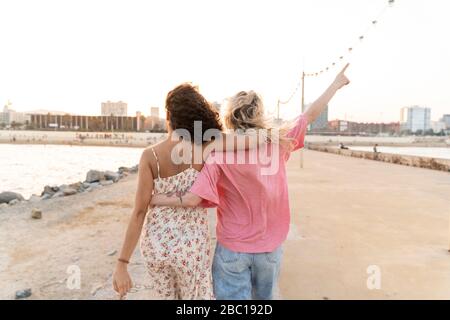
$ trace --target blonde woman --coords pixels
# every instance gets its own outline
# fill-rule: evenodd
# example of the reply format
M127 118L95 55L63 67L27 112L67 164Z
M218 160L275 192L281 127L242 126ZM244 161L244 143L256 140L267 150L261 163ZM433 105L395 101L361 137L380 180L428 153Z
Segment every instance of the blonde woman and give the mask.
M305 113L299 116L289 131L268 134L273 143L269 144L268 153L272 162L278 163L274 172L267 174L262 173L268 163L244 164L226 163L227 153L216 152L204 167L189 192L179 199L168 195L155 195L151 203L156 205L196 207L197 206L217 206L217 244L213 264L213 272L214 292L217 299L272 299L279 273L282 253L281 246L287 235L290 223L290 214L285 164L291 152L303 147L307 125L316 119L338 90L350 82L344 74L348 64L337 76L333 83L310 107ZM261 98L253 91L245 92L243 91L231 98L226 111L224 122L228 129L255 129L259 130L270 129L267 124ZM252 158L258 150L247 150L246 159Z

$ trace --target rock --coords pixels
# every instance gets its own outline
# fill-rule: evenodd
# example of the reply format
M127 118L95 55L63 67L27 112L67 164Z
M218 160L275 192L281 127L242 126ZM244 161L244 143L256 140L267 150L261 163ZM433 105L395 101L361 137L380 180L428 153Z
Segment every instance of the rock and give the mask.
M49 194L44 194L41 198L41 200L46 200L51 198L53 196Z
M97 182L105 179L105 173L101 171L95 170L89 170L86 176L86 182L92 183L93 182Z
M50 197L52 198L56 198L64 196L64 192L63 191L59 191L57 192Z
M91 183L88 189L85 189L90 192L91 191L99 187L101 187L101 184L98 182L93 182L95 183Z
M135 173L138 172L138 165L136 165L132 167L131 166L130 171L131 173Z
M9 207L8 206L8 204L6 203L0 203L0 209L3 208Z
M18 199L14 199L12 200L7 204L11 205L14 205L20 202Z
M34 194L27 200L32 203L39 202L41 199L42 198L37 195Z
M120 178L123 178L129 175L129 173L127 172L123 172L121 173L120 174Z
M117 182L120 178L120 177L119 173L111 171L107 171L106 170L105 175L106 180L112 180L113 182Z
M100 180L100 185L105 186L110 185L114 183L112 180L102 180L101 182Z
M73 183L68 186L68 187L72 188L76 190L80 189L82 187L82 183L80 182L75 182L77 183Z
M40 209L34 208L33 208L31 212L31 218L34 219L41 219L42 217L42 211Z
M119 167L118 169L118 173L121 174L125 172L128 172L130 169L126 167Z
M32 290L31 288L27 288L27 289L16 291L15 295L15 299L24 299L30 297L32 294Z
M58 191L59 191L59 187L55 186L51 186L47 185L44 188L43 193L42 191L41 196L44 196L46 194L50 195L50 196L54 194Z
M96 182L90 183L88 188L84 190L87 192L90 192L97 188L99 188L103 186L103 185L101 184L106 182L106 180L102 180L101 182ZM107 182L108 185L108 183L112 183L114 182L111 181Z
M91 184L87 182L83 182L81 186L82 188L87 189L91 186Z
M20 201L24 200L23 196L18 193L7 191L0 193L0 203L10 203L12 200L16 200Z
M69 187L66 188L62 190L62 191L64 195L64 196L68 196L73 195L77 193L77 190L73 188Z
M117 250L113 250L109 252L106 254L109 256L114 256L117 252Z

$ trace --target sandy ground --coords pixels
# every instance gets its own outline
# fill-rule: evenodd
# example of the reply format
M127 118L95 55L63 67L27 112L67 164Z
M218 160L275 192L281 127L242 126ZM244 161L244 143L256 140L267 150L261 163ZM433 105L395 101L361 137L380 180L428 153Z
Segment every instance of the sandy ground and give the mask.
M283 298L293 299L450 299L450 266L449 237L450 199L450 174L448 173L322 153L306 150L303 170L299 169L298 153L289 163L289 183L292 215L291 236L285 245L285 253L280 286ZM381 290L368 290L368 266L377 266L381 273Z
M291 230L284 247L284 257L280 282L280 297L288 299L450 299L450 255L449 251L450 174L446 173L310 151L304 151L304 169L299 169L299 154L293 155L288 166L292 216ZM0 299L12 299L16 290L32 287L33 293L30 299L116 299L111 287L111 275L133 203L137 175L131 175L115 184L87 193L30 204L20 204L0 211ZM146 275L137 249L129 270L137 286L127 298L132 299L152 298L147 288ZM380 271L381 289L369 290L367 284L369 266L375 266ZM81 287L71 288L70 273L80 270ZM43 210L43 220L32 220L29 213L34 206ZM210 212L211 224L214 225L214 213Z

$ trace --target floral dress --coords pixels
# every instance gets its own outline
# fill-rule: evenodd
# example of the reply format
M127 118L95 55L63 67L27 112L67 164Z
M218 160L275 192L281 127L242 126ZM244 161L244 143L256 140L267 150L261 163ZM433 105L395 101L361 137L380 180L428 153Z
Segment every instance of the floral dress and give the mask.
M163 299L213 299L212 279L211 272L210 235L206 209L199 207L188 208L178 207L158 207L154 206L148 211L145 223L142 231L140 247L150 278L150 288ZM155 151L151 148L157 161L158 178L154 180L154 193L183 193L189 190L197 177L198 171L191 167L173 176L165 178L160 177L159 161Z

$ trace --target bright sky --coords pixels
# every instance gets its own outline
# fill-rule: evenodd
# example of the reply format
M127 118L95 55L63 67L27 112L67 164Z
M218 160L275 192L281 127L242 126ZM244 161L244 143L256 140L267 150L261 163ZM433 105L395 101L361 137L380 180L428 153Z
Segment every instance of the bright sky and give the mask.
M148 115L150 106L163 107L166 93L180 82L190 81L200 85L201 92L210 100L220 100L241 90L253 89L261 93L269 110L274 111L277 99L286 99L295 87L304 64L306 72L319 70L338 58L352 45L385 5L387 0L264 0L118 1L1 0L0 5L0 102L2 106L9 98L17 111L40 109L60 110L78 114L100 114L100 102L108 100L122 100L128 102L130 115L139 110ZM450 43L448 39L450 2L446 0L397 0L351 55L348 75L353 82L330 103L330 119L338 118L356 121L399 121L400 107L419 104L432 108L432 119L438 119L445 113L450 113ZM309 102L318 96L334 78L335 71L306 81L305 101ZM300 111L300 95L296 94L292 102L281 109L282 118L294 117Z

